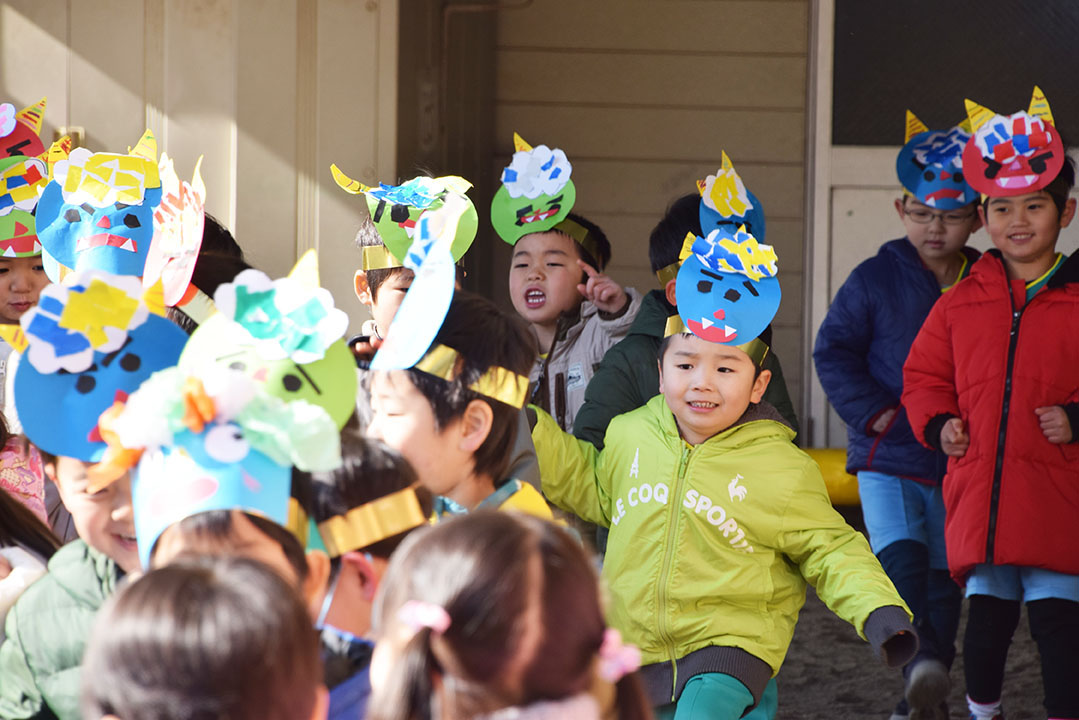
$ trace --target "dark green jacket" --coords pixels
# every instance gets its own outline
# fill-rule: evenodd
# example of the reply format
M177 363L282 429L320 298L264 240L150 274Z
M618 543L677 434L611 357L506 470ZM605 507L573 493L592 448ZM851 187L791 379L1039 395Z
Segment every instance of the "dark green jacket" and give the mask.
M669 303L662 290L653 290L645 296L638 314L627 336L607 352L587 387L584 404L578 412L574 421L573 435L591 443L598 449L602 449L608 424L615 416L632 411L644 405L659 392L658 353L664 334L667 318L676 312L676 308ZM775 352L769 352L763 366L772 372L772 378L763 398L776 409L798 434L799 428L797 418L787 390L779 360Z
M80 670L82 658L95 616L107 597L113 593L122 573L111 559L90 547L80 539L67 544L54 554L48 564L48 573L28 588L21 596L9 613L5 624L7 639L0 648L0 720L18 720L27 718L79 720Z

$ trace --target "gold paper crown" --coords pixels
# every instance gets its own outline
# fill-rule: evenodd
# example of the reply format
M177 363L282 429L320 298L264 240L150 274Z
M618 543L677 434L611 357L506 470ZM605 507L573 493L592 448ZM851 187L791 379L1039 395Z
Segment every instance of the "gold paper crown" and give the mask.
M732 346L745 352L757 367L762 367L770 349L768 345L758 337L746 343ZM683 334L692 334L679 315L676 314L668 317L665 326L664 337Z
M477 393L506 404L519 408L523 407L527 395L529 379L504 368L495 366L490 368L475 382L468 387ZM413 368L450 382L457 377L457 365L461 354L456 350L436 342Z
M428 520L424 514L414 488L408 487L349 510L346 514L330 518L318 525L318 530L328 553L331 558L339 557L349 552L367 547L385 539L426 524Z

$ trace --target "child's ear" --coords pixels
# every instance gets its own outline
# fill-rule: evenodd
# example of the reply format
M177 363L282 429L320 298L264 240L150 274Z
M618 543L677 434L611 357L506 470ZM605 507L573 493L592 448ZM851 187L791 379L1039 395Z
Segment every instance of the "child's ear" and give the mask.
M347 565L355 571L360 582L364 601L373 602L379 583L379 574L374 566L362 552L350 551L341 556L342 565Z
M751 395L751 402L756 403L760 402L767 388L772 376L771 370L763 369L755 379Z
M1075 198L1069 198L1066 202L1060 217L1060 226L1062 229L1067 227L1072 221L1076 215L1077 202Z
M460 420L461 426L461 434L460 449L471 454L476 452L487 438L493 425L493 410L485 400L473 399L466 407Z
M662 394L664 393L663 382L663 366L662 359L658 360L657 361L659 373L659 393Z
M901 197L894 200L894 205L900 220L903 220L905 216L905 210L904 203L905 197Z
M677 307L677 304L675 291L677 279L672 279L667 282L665 286L665 293L667 301L673 306Z
M986 205L980 202L977 207L977 215L979 223L979 226L984 226L987 224L986 217Z
M324 596L327 591L327 587L330 570L330 559L325 551L317 550L309 550L305 554L308 570L306 578L302 582L301 590L304 601L312 617L317 617Z
M359 301L363 304L369 307L373 305L373 299L368 284L365 271L361 270L357 270L354 275L354 291Z

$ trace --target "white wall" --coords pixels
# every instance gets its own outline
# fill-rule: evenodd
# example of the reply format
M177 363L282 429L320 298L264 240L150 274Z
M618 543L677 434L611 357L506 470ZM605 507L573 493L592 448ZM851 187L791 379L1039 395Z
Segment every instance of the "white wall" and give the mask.
M367 183L395 175L397 0L97 0L88 3L63 0L11 0L0 4L0 99L22 107L48 95L43 140L52 141L56 127L80 126L86 129L85 145L95 150L126 151L148 126L158 138L159 148L174 156L179 174L188 177L199 154L206 155L201 169L207 188L207 209L233 231L251 263L274 276L285 274L302 251L313 246L319 252L323 283L357 326L366 315L352 293L352 275L359 259L350 242L362 216L361 201L338 190L329 174L331 161Z

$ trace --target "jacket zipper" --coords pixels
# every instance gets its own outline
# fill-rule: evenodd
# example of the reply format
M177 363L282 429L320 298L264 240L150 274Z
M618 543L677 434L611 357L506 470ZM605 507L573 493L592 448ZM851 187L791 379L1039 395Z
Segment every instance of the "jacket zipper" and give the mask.
M1017 347L1018 331L1022 315L1029 302L1023 308L1016 310L1009 285L1009 295L1012 305L1012 323L1010 335L1000 424L998 430L998 441L991 493L985 554L985 562L992 565L995 549L995 534L999 504L1008 417L1009 413L1014 360Z
M691 450L679 437L682 448L676 483L676 490L672 495L668 504L668 530L661 574L657 586L658 631L667 651L672 668L671 702L675 702L675 690L677 686L677 663L674 642L670 635L667 619L667 589L675 545L680 505L678 500L683 494L682 488Z

